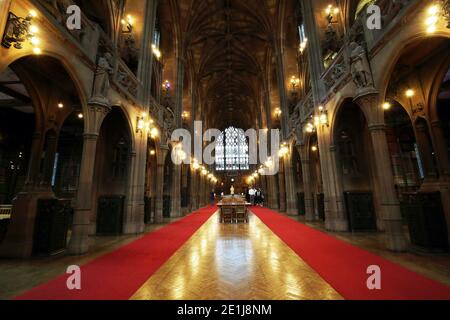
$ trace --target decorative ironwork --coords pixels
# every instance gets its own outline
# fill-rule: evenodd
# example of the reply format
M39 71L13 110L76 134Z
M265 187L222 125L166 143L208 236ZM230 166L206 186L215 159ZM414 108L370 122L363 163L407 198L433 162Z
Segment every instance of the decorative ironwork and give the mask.
M2 40L2 46L8 49L12 46L17 49L23 49L22 43L29 40L34 36L30 30L32 23L33 16L30 14L24 18L16 16L13 12L9 12L9 14Z

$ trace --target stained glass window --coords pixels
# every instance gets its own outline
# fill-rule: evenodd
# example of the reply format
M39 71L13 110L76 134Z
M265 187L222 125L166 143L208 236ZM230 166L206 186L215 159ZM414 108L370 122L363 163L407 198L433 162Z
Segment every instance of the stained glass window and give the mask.
M237 129L233 127L229 127L218 137L216 144L216 171L230 171L249 170L249 149L246 137L244 131L241 129Z

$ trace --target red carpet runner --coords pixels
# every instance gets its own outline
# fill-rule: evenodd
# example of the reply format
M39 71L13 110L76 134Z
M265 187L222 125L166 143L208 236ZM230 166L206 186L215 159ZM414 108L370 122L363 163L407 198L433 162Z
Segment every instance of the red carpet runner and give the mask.
M68 291L66 282L69 275L63 275L16 298L16 300L127 300L197 231L217 210L214 205L200 210L194 214L168 225L110 253L103 256L81 267L82 290Z
M438 300L450 300L450 287L441 284L426 278L403 267L378 256L302 224L294 221L290 218L265 208L253 208L252 211L278 236L294 251L317 272L339 293L346 299L355 300L423 300L433 299ZM378 265L381 269L382 290L368 290L367 285L367 268L372 265Z

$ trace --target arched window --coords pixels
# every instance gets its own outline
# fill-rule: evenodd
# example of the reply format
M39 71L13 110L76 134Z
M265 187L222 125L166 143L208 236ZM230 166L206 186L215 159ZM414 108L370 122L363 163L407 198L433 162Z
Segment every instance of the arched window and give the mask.
M249 149L246 137L244 131L241 129L237 129L233 127L228 127L218 138L216 144L216 171L232 171L249 170Z

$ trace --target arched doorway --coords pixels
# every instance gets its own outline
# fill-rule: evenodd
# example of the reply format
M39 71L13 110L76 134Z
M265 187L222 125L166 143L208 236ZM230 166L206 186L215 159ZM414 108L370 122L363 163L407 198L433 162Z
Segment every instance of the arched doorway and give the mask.
M334 138L337 149L337 155L338 171L340 174L345 203L350 230L355 231L377 230L377 218L375 213L376 201L376 196L374 193L374 174L371 159L374 159L373 149L366 119L359 106L350 100L346 100L343 104L338 112L335 122Z
M81 162L83 146L84 122L80 115L81 115L80 111L74 111L69 114L64 122L62 127L59 132L58 147L55 159L54 171L52 178L52 186L57 197L67 199L75 199L78 189L78 183L81 166Z
M100 131L97 148L94 178L95 190L92 203L97 203L96 213L91 219L92 234L121 234L123 230L126 211L126 204L129 185L130 163L132 148L131 134L126 116L119 107L114 107L112 111L106 116L102 124Z
M8 257L28 257L33 254L44 255L65 249L68 233L71 203L75 192L67 194L60 187L66 175L57 170L67 165L66 158L59 159L58 153L64 149L64 141L67 137L69 128L67 116L76 110L82 108L82 95L76 83L60 60L46 55L38 56L26 56L15 61L0 74L0 155L0 205L10 207L11 216L9 220L5 237L0 250L0 255ZM77 185L78 173L72 175L72 185ZM54 214L65 219L47 219ZM9 164L9 170L5 170L5 163ZM83 132L83 121L79 127ZM77 153L74 147L73 154Z

